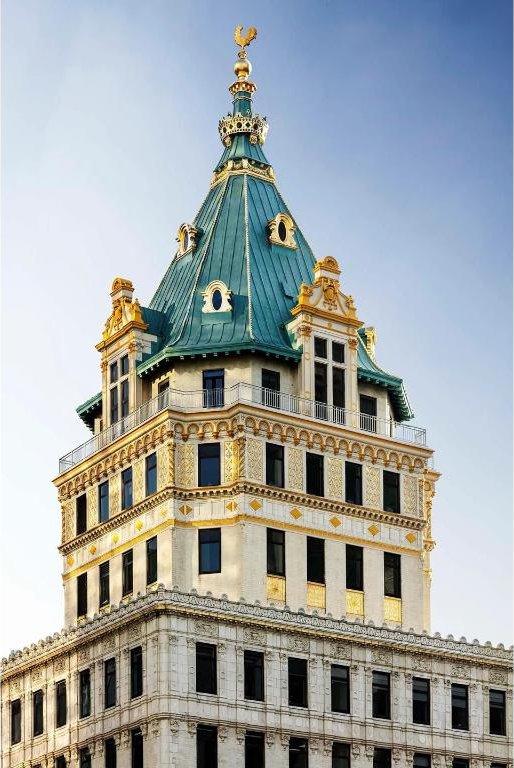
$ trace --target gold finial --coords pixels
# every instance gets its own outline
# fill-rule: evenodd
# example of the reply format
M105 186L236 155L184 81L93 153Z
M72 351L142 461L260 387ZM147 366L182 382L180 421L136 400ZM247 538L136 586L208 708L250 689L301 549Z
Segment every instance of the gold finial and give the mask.
M234 34L235 43L242 49L238 53L238 60L234 65L234 71L238 81L240 82L247 81L252 69L250 61L247 58L246 47L257 37L257 29L253 27L250 27L245 35L242 34L243 30L243 24L236 27Z

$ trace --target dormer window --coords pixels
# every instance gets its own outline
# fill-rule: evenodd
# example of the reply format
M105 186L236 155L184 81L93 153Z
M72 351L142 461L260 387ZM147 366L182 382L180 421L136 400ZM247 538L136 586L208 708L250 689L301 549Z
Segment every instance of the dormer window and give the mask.
M279 213L268 223L269 233L269 242L289 248L295 249L297 246L294 238L295 226L291 217L286 213Z
M177 255L182 256L189 252L195 251L196 247L197 229L193 226L184 222L178 230L176 239L179 245Z
M202 313L219 313L232 311L231 299L231 292L225 284L221 281L212 281L206 288L202 294L204 303L202 309Z

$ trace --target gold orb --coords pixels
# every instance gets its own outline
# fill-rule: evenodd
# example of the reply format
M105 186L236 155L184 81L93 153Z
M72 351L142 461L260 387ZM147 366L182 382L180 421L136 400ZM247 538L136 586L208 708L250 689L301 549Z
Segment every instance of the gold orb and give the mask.
M251 73L252 69L250 61L247 59L239 59L234 65L234 72L238 80L243 80L248 78Z

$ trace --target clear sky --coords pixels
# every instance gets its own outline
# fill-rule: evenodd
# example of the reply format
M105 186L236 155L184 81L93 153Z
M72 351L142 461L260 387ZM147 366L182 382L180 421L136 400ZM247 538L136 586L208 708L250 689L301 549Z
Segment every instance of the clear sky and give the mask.
M210 174L223 150L217 134L217 120L230 109L235 24L256 25L259 39L248 49L258 90L254 107L271 122L265 151L277 174L278 186L318 257L334 254L342 266L342 288L354 296L360 318L378 329L377 362L404 378L418 424L426 427L442 477L433 510L433 631L509 644L512 640L511 401L512 18L510 0L331 0L237 4L226 2L99 0L4 0L2 29L3 169L2 433L3 449L2 515L3 627L0 655L61 629L63 617L59 554L60 510L51 480L57 473L58 457L90 437L74 408L100 389L99 355L94 348L110 309L109 289L114 275L131 278L143 305L149 301L170 260L179 223L192 219L208 189Z

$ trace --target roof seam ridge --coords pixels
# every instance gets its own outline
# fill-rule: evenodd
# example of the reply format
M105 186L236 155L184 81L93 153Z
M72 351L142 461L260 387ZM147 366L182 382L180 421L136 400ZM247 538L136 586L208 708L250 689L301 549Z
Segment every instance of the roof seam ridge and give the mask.
M243 177L244 181L244 215L245 237L245 256L247 276L248 309L249 332L251 340L255 340L253 332L252 307L251 282L250 269L249 227L248 204L248 176L246 172Z

